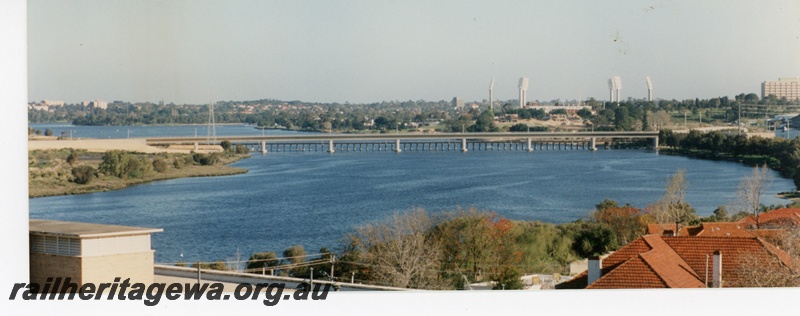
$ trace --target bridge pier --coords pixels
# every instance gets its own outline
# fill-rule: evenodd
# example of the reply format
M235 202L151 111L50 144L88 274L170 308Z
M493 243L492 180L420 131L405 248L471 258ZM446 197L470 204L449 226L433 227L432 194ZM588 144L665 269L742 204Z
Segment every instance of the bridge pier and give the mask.
M194 142L193 145L194 145L194 149L196 152L199 148L199 144L198 142Z
M332 139L328 141L328 144L329 148L328 153L335 153L334 144Z
M266 142L267 141L262 141L261 144L261 152L262 154L266 154L267 153Z
M400 153L402 151L400 147L400 139L398 139L400 138L396 139L395 144L395 151L396 153Z
M657 135L656 137L654 137L654 148L657 152L659 145L659 139Z
M592 137L590 140L590 150L595 151L597 150L596 145L596 138Z

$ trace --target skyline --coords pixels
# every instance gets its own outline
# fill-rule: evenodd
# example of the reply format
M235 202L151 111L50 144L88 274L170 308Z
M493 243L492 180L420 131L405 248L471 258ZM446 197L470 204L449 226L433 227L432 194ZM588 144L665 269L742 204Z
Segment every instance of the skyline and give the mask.
M686 1L534 2L428 2L278 1L189 2L185 1L73 1L31 0L28 4L28 41L29 101L52 99L75 103L93 99L204 104L211 101L273 99L314 102L365 103L398 100L449 100L455 97L478 101L489 99L485 83L495 77L494 100L517 100L519 77L530 78L526 100L607 99L607 79L618 75L624 83L623 98L647 99L646 76L653 80L653 98L678 99L708 98L760 92L761 81L800 76L800 4L795 1L775 1L736 3L715 0L696 3Z

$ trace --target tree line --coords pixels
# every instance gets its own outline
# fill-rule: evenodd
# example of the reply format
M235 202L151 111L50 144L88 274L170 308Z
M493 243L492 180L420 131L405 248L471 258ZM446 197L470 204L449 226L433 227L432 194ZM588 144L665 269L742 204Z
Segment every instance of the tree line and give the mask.
M746 163L752 165L766 165L770 168L779 172L782 176L793 179L795 186L800 189L800 140L796 139L749 137L742 135L727 134L718 131L704 132L693 130L687 133L679 133L669 130L663 130L658 134L662 144L669 147L679 153L698 156L711 159L729 159Z

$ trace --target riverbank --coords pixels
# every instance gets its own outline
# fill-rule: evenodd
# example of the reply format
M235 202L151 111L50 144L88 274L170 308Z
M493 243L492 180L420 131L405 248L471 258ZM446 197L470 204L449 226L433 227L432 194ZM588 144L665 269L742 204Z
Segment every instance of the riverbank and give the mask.
M145 161L155 166L153 162L157 160L161 161L161 166L156 170L150 170L137 177L122 178L111 175L105 175L99 172L93 172L90 181L84 184L75 183L74 168L81 166L87 166L97 171L102 161L103 153L71 149L52 149L48 150L33 150L29 152L29 198L64 195L83 194L123 189L135 185L157 181L182 178L232 175L245 173L249 170L227 166L250 155L221 155L218 161L211 165L194 164L191 155L175 153L143 154ZM72 163L68 162L71 154L75 159Z

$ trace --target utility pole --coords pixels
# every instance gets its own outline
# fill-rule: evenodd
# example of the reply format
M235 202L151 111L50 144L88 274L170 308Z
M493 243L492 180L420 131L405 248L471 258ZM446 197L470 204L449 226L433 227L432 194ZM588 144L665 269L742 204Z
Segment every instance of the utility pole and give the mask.
M334 280L334 267L335 259L335 255L334 253L331 257L331 269L330 276L331 280Z
M737 136L741 135L741 103L738 103L738 110L737 127Z

